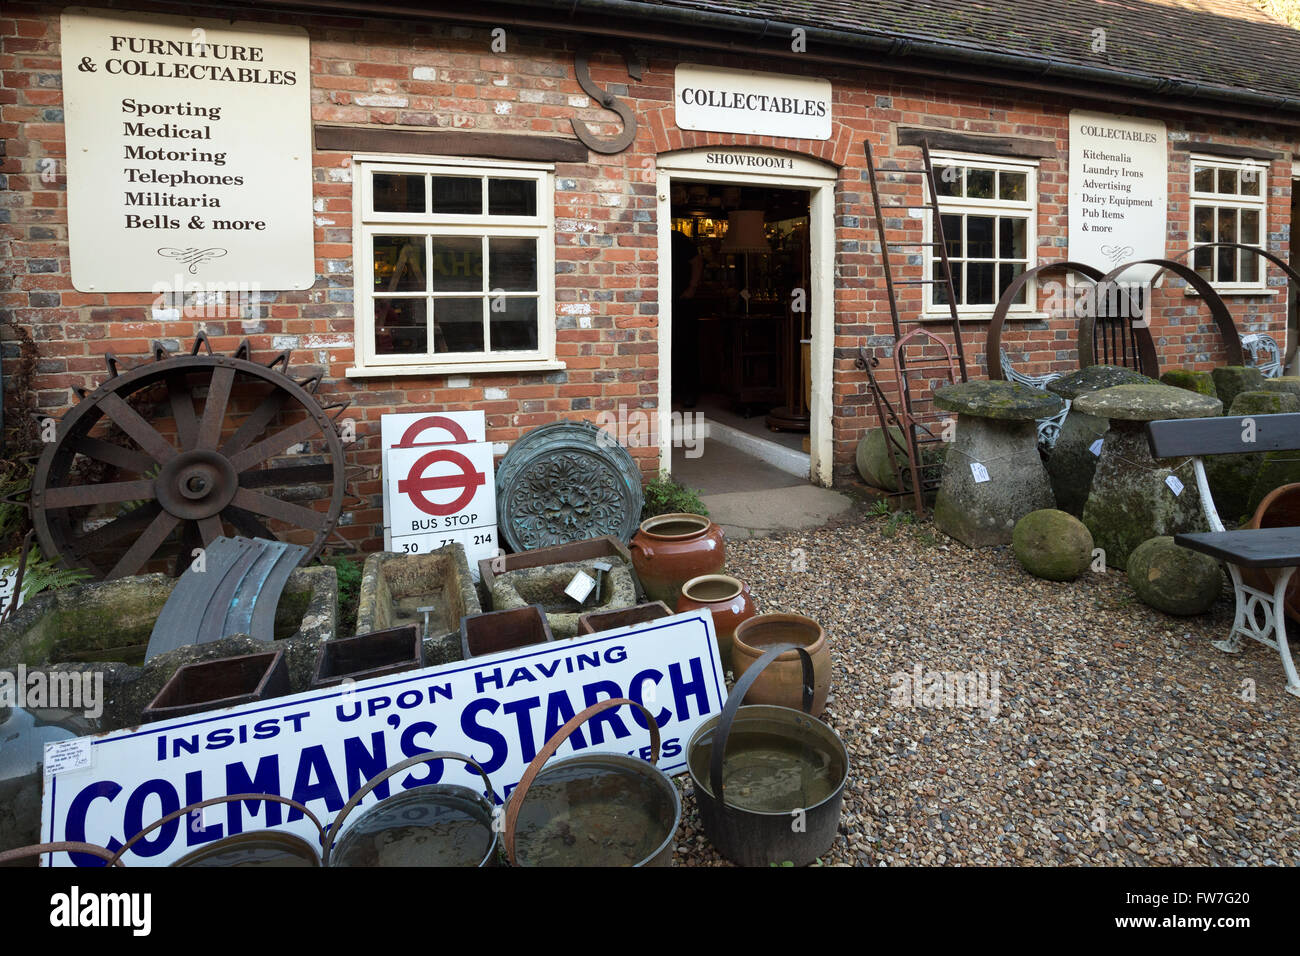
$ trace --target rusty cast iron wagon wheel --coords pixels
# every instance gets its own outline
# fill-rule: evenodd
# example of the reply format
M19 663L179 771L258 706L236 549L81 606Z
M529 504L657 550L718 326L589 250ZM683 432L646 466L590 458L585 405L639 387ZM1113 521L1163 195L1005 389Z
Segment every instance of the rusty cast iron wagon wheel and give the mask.
M199 334L189 355L169 356L155 343L153 360L121 370L114 355L107 356L110 377L63 417L37 463L30 498L33 521L46 556L62 555L65 564L110 579L154 569L179 575L190 564L193 550L227 534L288 540L309 546L302 564L318 555L339 516L345 491L344 448L335 421L343 406L323 407L314 396L320 375L295 382L288 372L289 352L280 353L268 366L251 361L246 341L230 356L213 353L205 335Z

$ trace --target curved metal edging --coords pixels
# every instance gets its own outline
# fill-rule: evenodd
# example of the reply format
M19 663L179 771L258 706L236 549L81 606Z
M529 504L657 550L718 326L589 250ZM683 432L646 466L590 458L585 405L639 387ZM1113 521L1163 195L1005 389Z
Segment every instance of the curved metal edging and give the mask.
M986 363L989 380L1004 380L1000 361L1002 348L1001 342L1002 330L1010 308L1019 292L1029 281L1040 273L1058 269L1076 273L1090 279L1095 283L1102 280L1103 275L1100 270L1084 263L1066 260L1044 264L1025 271L1016 277L1003 294L994 310L986 342ZM1079 350L1081 367L1083 351L1081 337Z

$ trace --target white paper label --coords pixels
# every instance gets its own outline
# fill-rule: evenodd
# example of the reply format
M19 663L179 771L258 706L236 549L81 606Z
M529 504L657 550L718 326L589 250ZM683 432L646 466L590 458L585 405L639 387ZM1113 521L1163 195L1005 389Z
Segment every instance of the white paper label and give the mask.
M565 588L565 593L581 605L595 587L596 581L580 569Z
M975 483L982 483L987 482L991 479L985 466L979 462L971 462L970 467Z
M1097 438L1089 447L1090 452L1096 457L1100 457L1104 442L1102 438Z
M1185 486L1178 477L1174 475L1170 475L1165 479L1165 483L1177 497L1181 494Z
M64 773L91 767L91 738L83 738L47 743L44 748L44 773L47 777L54 774Z

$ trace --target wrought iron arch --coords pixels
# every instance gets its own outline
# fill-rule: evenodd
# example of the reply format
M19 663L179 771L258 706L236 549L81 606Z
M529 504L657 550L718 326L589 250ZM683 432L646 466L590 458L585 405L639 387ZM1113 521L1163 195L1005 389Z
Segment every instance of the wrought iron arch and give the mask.
M1002 332L1010 308L1022 288L1039 274L1051 270L1062 270L1068 273L1076 273L1089 279L1095 283L1103 278L1102 271L1082 262L1058 261L1037 266L1018 275L1003 294L994 311L986 344L986 360L989 378L993 380L1003 380L1005 376L1001 365L1002 345ZM1082 357L1082 343L1080 343L1080 354Z

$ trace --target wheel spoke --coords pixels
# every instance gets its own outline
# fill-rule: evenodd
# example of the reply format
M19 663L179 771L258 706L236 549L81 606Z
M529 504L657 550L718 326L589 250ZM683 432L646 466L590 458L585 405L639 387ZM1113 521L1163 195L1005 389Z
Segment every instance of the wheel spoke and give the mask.
M326 529L329 523L328 517L320 512L242 487L234 496L231 504L259 515L275 518L298 527L320 532Z
M147 479L139 480L48 488L43 494L43 505L48 509L68 508L91 505L153 499L154 493L154 481Z
M272 457L279 454L289 447L319 433L319 425L311 418L307 418L299 423L274 434L231 457L231 462L237 472L243 472Z
M241 535L251 538L260 538L272 540L277 540L277 536L254 514L243 509L229 506L221 512L223 517L228 520Z
M284 485L293 485L312 482L333 481L334 467L328 463L317 463L247 471L238 476L241 486L248 488L260 488Z
M180 518L167 512L161 512L122 556L107 575L108 580L136 573L153 555L171 532L180 523Z
M121 430L127 434L149 455L159 463L165 463L175 456L176 450L154 427L132 408L116 393L108 392L99 399L99 406Z
M117 518L80 537L71 539L69 544L76 556L85 556L100 550L127 535L145 529L161 511L161 505L154 501L150 501L144 506Z
M217 367L212 375L202 417L200 421L196 448L215 449L220 438L235 375L235 368L227 366Z
M148 456L135 451L94 437L87 436L74 441L73 448L76 452L134 473L143 474L150 470L155 464L154 460Z
M204 548L210 547L217 538L224 536L225 531L219 516L213 515L206 518L200 519L197 523L202 540L202 544Z
M175 374L167 377L166 382L172 412L182 449L190 449L195 447L198 433L198 421L193 402L193 397L183 374Z
M241 451L264 431L284 407L289 394L282 390L276 390L267 396L263 402L248 416L231 437L221 448L221 453L229 457Z

